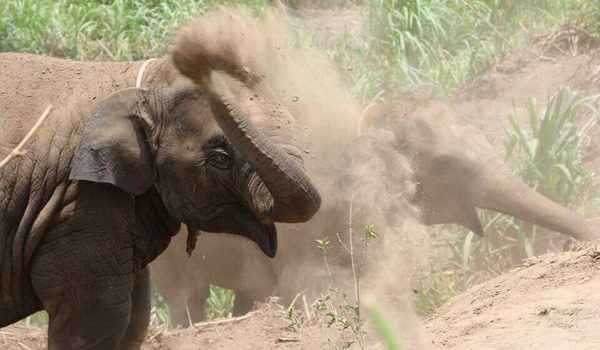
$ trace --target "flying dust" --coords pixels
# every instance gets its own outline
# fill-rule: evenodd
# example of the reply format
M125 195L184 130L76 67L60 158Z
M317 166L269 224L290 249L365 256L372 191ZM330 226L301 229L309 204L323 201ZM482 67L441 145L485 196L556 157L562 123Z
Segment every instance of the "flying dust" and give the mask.
M177 262L188 266L189 273L214 276L217 281L207 281L219 285L216 269L223 271L224 260L254 261L233 279L245 279L257 289L263 288L262 283L270 283L265 276L273 272L277 280L272 292L282 297L282 303L290 303L298 293L305 292L309 301L315 300L320 292L327 292L329 287L338 287L353 299L366 293L384 307L402 340L413 348L419 347L418 321L412 307L413 297L410 282L415 269L426 261L427 241L425 229L417 222L418 210L407 201L415 189L408 161L393 148L397 143L392 132L379 130L359 135L363 108L354 102L349 88L340 78L336 69L323 53L295 33L285 13L268 9L259 21L240 9L222 8L201 18L182 30L199 32L215 53L224 50L232 55L231 61L246 68L241 72L211 61L210 54L203 57L209 62L248 84L259 78L267 82L280 100L294 116L300 126L301 136L292 143L301 149L307 170L318 186L323 199L320 212L308 223L296 225L279 225L280 248L277 257L271 260L261 255L251 244L229 237L217 244L217 235L201 235L195 255L202 258L193 262ZM378 237L367 246L364 242L366 224L371 224ZM327 252L328 265L324 261L323 252L318 249L316 240L324 238L330 242ZM219 253L214 260L205 259L208 252L203 246ZM179 259L188 259L176 246ZM181 279L190 279L183 273ZM353 247L351 256L348 247Z

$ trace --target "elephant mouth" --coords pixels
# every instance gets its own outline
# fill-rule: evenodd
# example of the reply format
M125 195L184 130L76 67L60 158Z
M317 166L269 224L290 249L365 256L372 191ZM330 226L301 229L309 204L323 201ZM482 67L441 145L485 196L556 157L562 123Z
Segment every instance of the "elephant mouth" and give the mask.
M271 258L276 256L278 246L277 231L275 224L270 220L260 220L253 215L251 211L242 207L236 207L221 213L212 218L212 220L202 222L195 225L189 225L203 231L220 233L218 232L240 235L254 241L265 255Z
M262 226L262 232L257 235L255 234L252 238L257 244L263 253L267 256L271 258L275 257L277 250L278 246L277 233L276 227L274 223L260 225Z

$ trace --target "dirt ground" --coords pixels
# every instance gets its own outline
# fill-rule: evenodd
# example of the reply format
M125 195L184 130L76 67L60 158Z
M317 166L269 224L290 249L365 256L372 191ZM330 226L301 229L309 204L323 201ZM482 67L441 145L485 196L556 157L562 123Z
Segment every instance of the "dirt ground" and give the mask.
M503 275L474 287L443 305L435 315L424 322L424 332L431 339L429 349L491 349L495 350L536 349L560 350L569 349L600 349L600 253L595 246L590 245L576 251L557 254L551 253L531 259ZM316 320L299 327L292 327L282 312L282 307L274 301L260 306L257 310L237 320L233 320L199 323L195 327L164 332L154 328L150 329L144 350L156 350L303 349L339 348L344 341L354 339L350 332L345 332L345 338L334 328L327 328L324 320ZM16 324L0 329L0 348L8 350L45 349L46 329ZM367 349L380 350L384 347L372 339L367 339Z
M522 265L503 275L472 288L467 292L452 299L440 308L434 317L426 322L426 329L432 333L433 343L438 349L557 349L600 349L600 254L596 248L590 247L579 251L560 254L549 254L528 260Z
M431 318L424 321L424 332L429 334L432 349L600 349L600 254L595 247L589 246L573 252L547 254L530 260L499 277L474 287L449 301ZM518 120L527 121L525 106L530 97L535 97L541 105L562 85L590 92L600 91L600 51L572 45L557 38L553 41L541 38L539 43L525 50L511 53L477 78L453 103L466 120L482 129L494 143L498 143L508 123L507 116L516 112ZM156 329L150 329L144 349L201 349L212 350L235 349L319 349L342 345L344 338L335 328L326 328L325 320L313 321L300 327L292 327L282 312L282 307L273 301L240 319L232 321L200 324L193 328L163 332ZM0 349L45 349L46 329L16 324L0 329ZM587 137L583 157L595 169L600 171L600 127L591 116L583 114L579 124L585 128ZM381 345L369 338L369 349L382 349ZM348 15L354 25L357 16ZM346 340L354 338L347 332ZM334 22L336 28L342 24Z
M283 307L274 301L262 305L256 310L244 316L238 321L227 320L199 323L193 328L180 329L169 332L157 332L155 337L151 331L143 350L191 350L199 349L222 350L238 349L243 350L266 349L318 349L322 347L339 349L347 340L355 340L353 333L348 330L344 332L326 326L325 319L313 320L298 327L292 326L290 321L283 314ZM374 340L369 338L367 349L376 350L383 350L382 346L378 345Z
M324 318L314 318L309 322L305 319L301 310L297 312L298 317L303 319L302 326L293 326L290 320L286 318L283 312L284 307L277 303L277 299L261 305L258 309L238 318L197 323L194 327L165 331L152 327L148 332L147 339L141 350L195 350L199 349L214 350L296 349L301 350L327 348L337 349L341 348L345 341L356 341L355 335L349 330L343 331L336 329L334 325L329 329ZM0 329L0 349L11 350L46 349L46 327L39 327L29 326L19 323ZM373 350L383 350L382 346L375 340L371 338L366 338L366 349Z

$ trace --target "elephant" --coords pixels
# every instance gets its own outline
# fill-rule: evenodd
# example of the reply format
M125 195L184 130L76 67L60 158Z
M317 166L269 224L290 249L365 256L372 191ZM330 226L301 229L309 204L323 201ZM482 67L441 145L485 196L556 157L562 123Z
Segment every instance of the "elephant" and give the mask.
M363 123L365 130L389 130L395 137L397 149L409 159L413 168L416 186L416 192L412 202L421 209L422 220L426 225L453 223L462 225L482 237L483 231L476 209L480 208L500 212L563 234L578 240L592 240L600 238L600 231L579 214L552 201L529 187L505 164L502 154L491 145L481 131L473 126L460 121L449 106L422 93L403 93L391 102L373 106L365 112Z
M46 105L56 106L25 147L26 152L0 169L0 328L42 309L49 314L48 349L139 349L149 324L151 295L148 264L164 250L183 222L188 228L187 251L193 251L198 230L241 235L255 242L265 256L274 257L278 247L275 222L299 223L310 219L320 208L321 196L304 167L296 119L278 99L251 52L241 52L240 35L259 43L264 39L254 25L238 21L238 17L225 15L223 21L207 20L203 16L177 32L169 55L147 62L80 62L28 54L0 53L0 62L3 72L0 81L0 158L4 158L22 139Z
M427 225L440 224L459 224L482 236L483 230L475 208L484 208L501 212L581 240L592 240L600 237L598 229L576 213L546 198L527 186L505 164L501 153L495 150L480 130L461 121L452 108L445 103L418 92L405 92L388 102L367 106L361 117L360 134L354 142L358 147L349 151L356 153L365 143L376 144L383 139L391 140L393 152L384 149L385 157L406 157L412 168L415 187L408 200L418 208L421 221ZM315 270L305 271L297 267L301 260L317 259L314 240L324 232L343 232L347 226L346 214L349 201L340 198L322 207L319 213L310 221L302 225L284 226L279 229L281 246L286 246L276 259L269 261L258 256L256 250L246 246L236 245L236 259L227 259L226 263L219 252L231 249L233 243L225 237L203 237L209 250L202 249L188 261L177 252L184 242L175 242L151 267L156 287L171 307L174 324L189 325L188 312L192 322L201 321L203 300L194 299L207 296L208 283L216 284L236 291L235 312L242 313L250 310L254 301L261 301L274 294L281 295L287 303L301 290L316 283L312 280ZM174 291L170 287L177 282L162 277L176 269L188 283ZM252 290L248 291L248 279L259 281ZM253 260L251 272L244 261ZM335 193L323 192L326 199ZM334 236L329 239L334 245L338 239ZM256 272L257 266L263 266L263 272ZM188 310L182 303L188 300Z

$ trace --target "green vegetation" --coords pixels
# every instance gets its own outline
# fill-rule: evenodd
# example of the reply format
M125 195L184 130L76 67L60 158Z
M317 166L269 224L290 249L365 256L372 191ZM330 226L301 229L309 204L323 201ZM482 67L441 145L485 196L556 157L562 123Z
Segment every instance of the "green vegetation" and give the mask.
M382 309L374 300L368 300L365 304L368 313L373 322L373 325L379 337L383 342L384 346L386 350L403 350L404 348L400 343L395 334L395 332L386 318Z
M211 320L219 318L231 317L235 300L235 295L234 291L216 286L214 285L210 285L209 290L209 297L205 304L205 317L207 320Z
M85 60L127 60L147 58L163 54L168 46L170 36L182 21L206 10L210 5L205 1L183 0L139 0L95 1L7 0L0 4L1 19L0 24L0 51L22 51Z
M399 89L411 89L416 88L451 97L477 74L509 49L526 43L534 32L560 26L570 19L582 16L582 10L594 2L588 0L560 1L511 1L489 0L366 0L363 10L367 26L363 32L345 36L332 44L331 54L342 67L351 67L348 73L355 94L362 103L387 97Z

